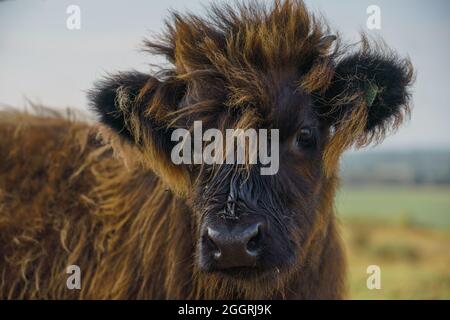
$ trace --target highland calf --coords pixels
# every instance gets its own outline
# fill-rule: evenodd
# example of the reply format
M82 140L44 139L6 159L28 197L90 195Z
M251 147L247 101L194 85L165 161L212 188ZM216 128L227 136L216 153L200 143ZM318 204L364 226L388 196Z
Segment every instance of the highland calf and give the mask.
M193 15L173 14L162 37L144 44L150 53L163 55L171 66L152 74L126 72L101 80L89 94L92 108L99 116L100 124L95 126L45 114L32 115L3 111L0 120L0 298L156 299L161 298L223 299L242 298L336 299L345 297L345 260L333 206L333 200L338 182L338 162L343 151L353 146L360 147L382 139L389 130L397 127L408 113L409 89L412 78L412 68L408 60L400 59L384 45L377 44L363 36L360 46L342 46L321 20L308 13L301 1L285 0L270 6L260 4L211 6L207 19ZM193 130L194 121L201 121L203 129L279 129L279 170L273 175L260 175L260 164L174 164L170 157L174 144L170 136L176 128ZM79 265L82 275L81 290L69 290L66 285L66 266Z

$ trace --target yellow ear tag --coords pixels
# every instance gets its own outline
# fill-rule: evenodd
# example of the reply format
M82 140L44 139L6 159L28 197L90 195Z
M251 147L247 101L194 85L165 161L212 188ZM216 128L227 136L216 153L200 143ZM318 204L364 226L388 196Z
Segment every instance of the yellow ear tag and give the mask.
M366 85L365 90L365 94L366 102L368 107L372 106L373 103L376 97L380 90L379 89L377 85L371 82L368 82Z

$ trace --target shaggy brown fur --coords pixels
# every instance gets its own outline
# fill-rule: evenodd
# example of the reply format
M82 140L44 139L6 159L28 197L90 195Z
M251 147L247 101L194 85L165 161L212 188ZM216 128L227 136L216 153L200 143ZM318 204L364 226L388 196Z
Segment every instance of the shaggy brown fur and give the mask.
M332 207L333 196L323 197L324 221L320 222L326 232L326 237L320 240L322 249L308 257L312 268L296 276L289 285L272 288L270 296L265 295L267 288L255 288L250 297L247 291L233 290L223 283L196 275L193 264L194 243L191 211L182 200L177 198L150 172L139 168L127 169L122 161L112 156L112 149L97 142L97 128L85 124L64 119L56 114L36 116L12 112L1 112L0 130L3 140L0 151L2 162L0 173L0 251L1 274L0 291L2 298L105 299L210 298L340 298L344 288L344 263L339 237L336 233L334 220L327 211ZM82 271L82 290L68 290L66 286L66 267L73 264L79 265Z
M3 112L0 120L0 298L154 299L159 298L281 298L332 299L345 297L345 261L332 203L338 182L338 160L343 151L353 145L362 146L374 140L380 141L388 130L396 127L407 113L412 70L409 61L399 59L384 46L378 46L363 38L361 48L343 50L321 21L310 15L301 1L281 1L268 8L258 4L212 7L210 20L191 15L174 14L164 35L157 41L149 41L145 44L150 52L164 55L173 65L154 76L137 73L122 73L100 82L90 94L92 105L104 126L94 126L60 117ZM281 136L281 171L269 182L253 175L246 166L247 179L259 187L266 200L278 207L273 213L285 231L275 233L273 238L289 243L289 252L273 252L270 271L256 279L239 280L217 273L202 273L197 264L200 226L218 204L223 206L227 201L220 200L232 183L222 169L172 164L170 133L177 127L192 129L193 120L202 120L204 128L279 128ZM82 273L82 290L68 290L66 286L66 267L72 264L80 266ZM297 129L301 123L312 123L316 140L313 145L302 145L298 140ZM99 131L106 144L98 143ZM281 264L292 256L292 264ZM258 209L269 211L269 205Z

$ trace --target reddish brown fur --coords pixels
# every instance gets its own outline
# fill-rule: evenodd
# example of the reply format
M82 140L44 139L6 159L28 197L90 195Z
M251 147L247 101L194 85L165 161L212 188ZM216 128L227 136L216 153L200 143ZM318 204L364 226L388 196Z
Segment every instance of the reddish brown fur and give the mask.
M285 1L275 3L271 11L256 5L241 8L238 15L232 7L214 9L219 25L192 15L176 16L161 41L146 43L150 51L166 55L173 67L164 71L159 79L149 76L139 88L133 87L125 74L113 78L115 96L113 113L123 120L123 128L131 137L131 143L106 126L91 125L44 114L33 115L11 112L1 112L0 121L0 251L0 298L154 299L159 298L279 298L336 299L345 297L345 260L333 207L333 201L338 181L338 160L343 151L353 145L361 146L375 139L381 139L392 126L399 124L407 110L408 93L405 88L410 84L412 73L408 63L399 61L363 40L362 53L352 60L366 62L392 60L388 67L399 73L401 91L382 86L392 82L380 75L375 87L380 90L374 105L368 106L360 73L345 79L350 85L342 93L328 90L344 78L335 70L348 71L350 62L338 69L342 53L322 23L308 14L301 1ZM258 281L237 282L225 277L200 272L195 264L199 219L192 208L191 190L194 182L188 168L172 164L161 143L161 130L145 126L143 120L159 123L168 128L179 127L191 128L193 120L202 120L206 127L231 128L264 127L267 123L284 122L287 114L274 108L286 82L293 80L300 91L315 98L317 104L327 108L318 113L323 124L323 144L318 161L302 158L290 167L292 176L312 181L314 169L320 168L321 175L310 192L319 201L314 213L301 218L308 226L307 230L296 230L292 236L298 243L297 264L288 268L270 282ZM66 266L78 264L82 271L82 290L69 290L66 286ZM116 120L107 108L103 122ZM98 131L107 143L103 145L97 141ZM184 93L183 104L175 98ZM369 118L376 124L368 128Z
M96 128L88 125L59 118L2 112L0 131L3 138L0 151L2 161L0 168L0 270L1 274L0 293L1 298L48 298L63 299L72 298L95 299L216 298L340 298L344 291L345 265L332 211L335 182L331 181L327 194L323 194L323 218L317 222L317 231L309 241L311 246L321 246L322 250L309 257L310 269L290 279L289 283L278 288L255 287L251 293L228 287L227 283L204 278L195 272L193 264L194 240L186 236L193 234L192 214L184 202L173 196L152 173L137 166L128 170L122 161L113 157L111 148L96 142ZM78 264L82 271L82 290L69 290L66 286L66 266Z

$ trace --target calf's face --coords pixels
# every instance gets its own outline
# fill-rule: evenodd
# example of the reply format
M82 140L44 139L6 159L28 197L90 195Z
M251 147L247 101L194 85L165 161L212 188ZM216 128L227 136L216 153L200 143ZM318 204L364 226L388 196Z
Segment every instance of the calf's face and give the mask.
M207 272L218 272L227 276L244 279L271 276L295 266L303 243L314 226L315 215L320 200L321 184L324 176L322 168L323 141L326 136L326 131L313 108L313 103L310 96L300 91L295 85L295 76L287 80L272 84L272 96L270 114L263 118L255 119L255 111L250 108L239 111L234 119L223 105L225 112L211 123L217 128L223 128L224 122L230 128L248 128L259 130L278 130L278 137L268 136L268 144L277 144L278 170L268 174L262 174L261 163L247 165L231 164L202 165L194 169L195 175L192 192L190 196L196 215L198 230L197 256L200 269ZM257 155L260 150L256 147Z
M160 176L173 192L192 207L196 229L196 270L233 281L284 279L307 264L311 251L318 250L316 236L324 233L332 216L330 211L339 157L345 149L355 145L361 147L374 140L379 141L389 129L397 126L408 111L408 87L411 83L412 71L409 61L400 59L388 49L363 38L361 47L346 53L339 49L335 36L330 35L317 21L312 19L300 1L284 1L271 7L257 8L251 6L212 8L212 19L175 14L166 32L159 40L145 43L149 51L164 55L171 64L169 68L153 75L135 72L121 73L99 82L90 94L93 109L99 114L101 122L114 132L114 141L127 153ZM260 169L266 165L257 161L253 163L175 163L171 157L177 142L171 138L177 128L193 134L196 120L201 122L203 130L216 129L225 137L227 129L279 130L277 136L268 133L267 144L277 144L276 156L279 161L276 172L263 176ZM255 148L257 153L261 151L259 143Z

